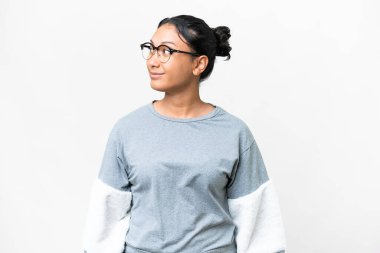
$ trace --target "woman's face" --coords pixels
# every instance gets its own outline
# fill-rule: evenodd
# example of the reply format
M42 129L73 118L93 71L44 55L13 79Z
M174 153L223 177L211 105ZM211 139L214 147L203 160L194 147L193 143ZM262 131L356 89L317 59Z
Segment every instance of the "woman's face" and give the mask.
M196 64L191 55L182 53L173 53L168 61L164 63L160 62L156 51L155 53L151 58L146 61L151 80L151 87L156 90L161 91L171 91L184 89L198 78L193 73L193 68ZM156 30L151 39L151 43L156 47L161 44L166 45L173 49L176 49L188 52L193 52L190 47L180 39L175 26L171 24L164 24ZM153 73L157 73L161 75L153 75Z

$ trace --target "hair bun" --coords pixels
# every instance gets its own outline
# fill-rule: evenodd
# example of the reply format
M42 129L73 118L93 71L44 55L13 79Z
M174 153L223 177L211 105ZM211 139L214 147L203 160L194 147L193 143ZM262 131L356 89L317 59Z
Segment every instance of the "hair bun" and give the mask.
M225 56L228 58L225 60L229 60L231 57L229 52L230 52L232 48L230 47L228 39L231 37L230 30L227 26L219 26L217 27L212 29L214 33L215 37L217 41L216 56Z

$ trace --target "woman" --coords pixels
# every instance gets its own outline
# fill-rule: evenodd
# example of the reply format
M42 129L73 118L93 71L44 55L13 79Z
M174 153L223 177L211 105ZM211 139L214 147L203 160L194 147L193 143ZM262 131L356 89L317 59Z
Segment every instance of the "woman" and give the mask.
M88 253L139 253L143 252L188 253L267 253L284 252L286 247L285 237L279 204L274 186L269 178L259 150L252 133L244 122L218 106L201 100L199 94L199 86L212 72L216 55L230 58L229 28L225 26L211 28L201 19L188 15L162 19L150 41L140 45L150 75L152 88L166 93L162 100L154 100L136 109L118 120L110 133L99 174L93 185L83 249Z

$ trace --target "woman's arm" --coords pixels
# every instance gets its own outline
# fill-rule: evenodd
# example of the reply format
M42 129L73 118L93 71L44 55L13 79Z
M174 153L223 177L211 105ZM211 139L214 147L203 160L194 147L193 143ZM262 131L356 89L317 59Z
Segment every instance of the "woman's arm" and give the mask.
M122 253L124 249L125 236L129 227L130 211L130 205L132 197L131 192L127 191L120 191L106 184L99 179L97 179L93 184L88 212L83 245L84 251L86 253Z
M254 140L251 145L240 155L238 164L232 182L227 189L229 209L232 218L237 228L236 235L237 253L270 253L285 252L286 246L286 241L285 234L278 197L272 181L268 176L266 169L259 150Z
M94 181L92 187L90 201L84 235L83 247L85 253L122 253L124 250L125 237L129 227L130 213L132 199L132 195L126 169L127 167L122 151L121 143L117 125L115 125L112 130L109 137L98 176Z

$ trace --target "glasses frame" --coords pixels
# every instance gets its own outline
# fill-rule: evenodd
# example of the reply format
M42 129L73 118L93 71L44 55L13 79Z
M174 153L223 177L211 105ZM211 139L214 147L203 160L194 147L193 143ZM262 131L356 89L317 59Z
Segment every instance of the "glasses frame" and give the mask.
M145 57L142 57L146 60L149 60L157 51L158 53L158 49L160 46L164 46L167 47L170 53L170 54L167 60L166 61L162 61L159 54L158 57L162 63L168 62L171 57L172 54L175 53L181 53L188 54L194 56L199 56L203 55L198 53L192 52L188 52L180 50L170 48L169 46L163 44L159 45L156 47L150 42L146 42L141 44L140 45L141 50L143 50L145 45L150 45L153 49L153 53L149 54L151 55L145 59Z

